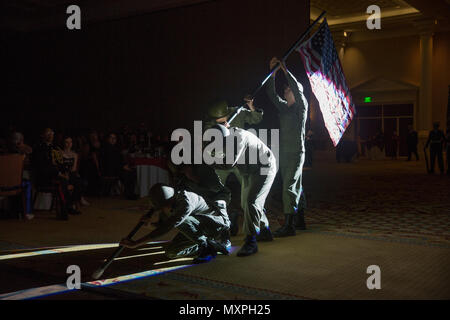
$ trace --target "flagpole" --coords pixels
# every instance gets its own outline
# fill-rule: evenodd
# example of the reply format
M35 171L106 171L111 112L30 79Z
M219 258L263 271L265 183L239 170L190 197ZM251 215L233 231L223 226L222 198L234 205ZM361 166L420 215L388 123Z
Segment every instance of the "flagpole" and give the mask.
M323 11L316 20L314 20L312 24L308 27L306 31L301 34L301 35L296 41L283 56L281 61L284 62L289 56L301 43L311 30L319 21L326 13L326 11ZM268 75L254 91L251 96L251 99L253 99L259 91L264 85L267 81L279 67L279 62L275 67L271 69L269 74ZM244 106L239 107L235 112L229 119L229 120L226 122L231 123L234 119L245 107L245 104Z
M320 16L316 19L300 37L291 47L283 57L282 59L283 63L289 56L301 43L306 36L311 30L314 26L314 25L318 23L318 22L326 13L326 11L323 11Z

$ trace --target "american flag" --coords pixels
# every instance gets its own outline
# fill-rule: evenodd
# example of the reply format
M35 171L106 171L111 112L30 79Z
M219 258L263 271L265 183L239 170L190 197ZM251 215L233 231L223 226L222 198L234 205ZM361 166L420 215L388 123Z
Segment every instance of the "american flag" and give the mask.
M355 107L352 101L351 95L346 83L344 75L326 18L321 26L313 36L307 41L303 43L296 49L300 54L304 64L313 92L319 103L326 127L333 143L336 146L353 118L355 113Z

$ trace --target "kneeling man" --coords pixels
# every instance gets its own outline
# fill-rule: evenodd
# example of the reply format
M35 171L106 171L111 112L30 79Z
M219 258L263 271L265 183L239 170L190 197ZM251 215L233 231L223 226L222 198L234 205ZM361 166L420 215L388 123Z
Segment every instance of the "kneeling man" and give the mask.
M228 255L230 247L227 248L227 243L229 232L230 222L227 214L225 201L221 200L215 202L214 205L208 205L202 197L192 192L181 190L177 191L173 188L162 184L156 184L150 190L150 201L154 210L159 214L159 220L156 224L156 229L147 235L135 241L124 239L119 244L129 248L135 248L144 245L148 242L166 234L174 228L178 229L179 233L174 238L169 245L165 252L166 256L171 259L185 257L194 257L194 262L197 263L208 261L216 256L217 252Z

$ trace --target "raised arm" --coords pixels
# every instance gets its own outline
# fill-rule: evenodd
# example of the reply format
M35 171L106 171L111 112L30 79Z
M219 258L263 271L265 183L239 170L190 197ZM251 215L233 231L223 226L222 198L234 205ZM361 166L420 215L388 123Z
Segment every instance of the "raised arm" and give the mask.
M285 73L287 80L288 84L292 91L295 99L298 104L300 105L305 104L304 101L305 100L303 92L303 87L300 82L298 82L296 78L293 76L291 72L286 69L283 69L287 71Z
M279 111L282 110L287 107L287 101L286 101L279 96L277 94L275 88L275 73L267 82L266 87L266 91L269 98L274 105Z
M257 124L261 122L263 117L263 110L259 109L254 106L254 100L253 98L252 100L250 95L246 95L244 99L249 109L250 110L246 110L240 111L244 113L245 121L246 123L251 125L253 124Z

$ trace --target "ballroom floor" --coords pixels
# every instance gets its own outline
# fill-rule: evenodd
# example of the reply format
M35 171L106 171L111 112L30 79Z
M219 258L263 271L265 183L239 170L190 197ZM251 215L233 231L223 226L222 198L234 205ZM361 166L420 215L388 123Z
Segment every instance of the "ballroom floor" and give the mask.
M353 163L335 163L331 157L323 156L315 161L313 168L304 169L304 184L308 205L306 213L307 230L297 232L297 236L259 244L259 254L245 258L238 258L235 253L242 243L243 235L239 234L232 239L233 251L230 256L219 256L208 264L192 265L190 259L171 261L164 258L163 251L169 236L138 250L127 250L112 264L99 281L93 281L91 274L114 249L118 241L130 231L146 208L146 199L131 201L115 198L90 199L91 206L84 208L81 216L71 216L69 221L57 221L52 212L36 212L36 218L27 222L10 219L0 219L0 299L256 299L450 299L450 180L448 176L426 175L424 162L397 160L372 161L363 159ZM283 221L275 185L266 207L273 230ZM65 285L68 275L65 271L70 264L80 266L82 283L81 290L68 290ZM379 266L381 273L381 289L368 290L366 282L369 276L366 269L372 265Z

